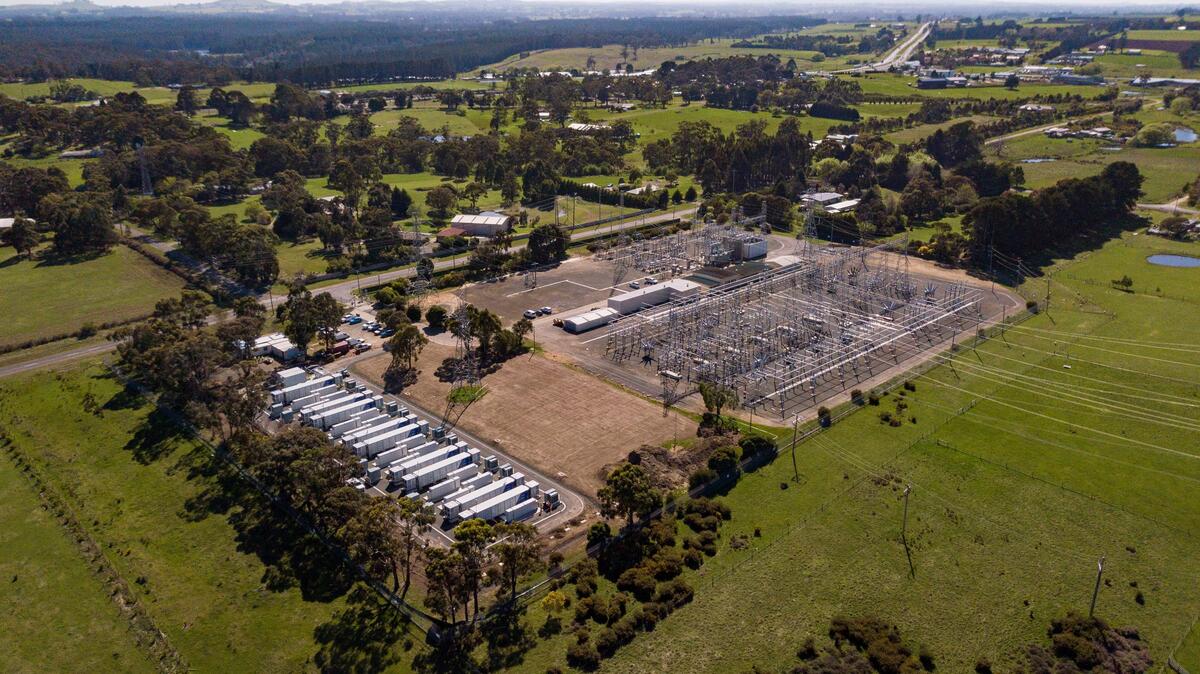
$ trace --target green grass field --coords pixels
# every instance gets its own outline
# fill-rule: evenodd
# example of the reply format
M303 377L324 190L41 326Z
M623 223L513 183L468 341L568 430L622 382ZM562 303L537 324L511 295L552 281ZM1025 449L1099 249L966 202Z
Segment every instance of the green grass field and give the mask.
M1016 162L1032 158L1049 158L1055 161L1019 164L1024 172L1027 186L1033 188L1046 187L1068 177L1083 177L1096 174L1113 161L1127 161L1135 163L1145 178L1143 203L1163 203L1176 196L1196 173L1200 162L1200 143L1186 144L1171 148L1137 148L1126 145L1117 150L1106 150L1102 148L1115 147L1111 142L1083 139L1050 139L1038 133L1007 141L1002 148L1003 158ZM1163 120L1173 119L1182 125L1189 121L1154 111L1143 114L1152 114ZM998 151L995 146L988 146L988 155L995 156Z
M885 134L885 138L896 144L903 144L916 142L924 139L940 129L945 129L958 123L970 121L980 125L996 121L1000 118L984 115L974 115L970 116L957 118L941 123L924 124Z
M0 249L0 314L6 317L0 328L0 343L9 344L39 337L72 332L89 322L97 324L129 318L150 312L157 300L176 294L184 285L179 278L163 270L128 248L118 245L105 255L77 262L58 263L47 260L17 260L11 248Z
M1196 271L1150 266L1144 258L1152 252L1200 253L1200 246L1127 235L1056 271L1052 315L1036 318L973 351L959 353L953 370L945 365L913 379L917 389L903 398L916 421L892 429L875 418L879 410L893 411L900 396L888 396L879 408L868 407L797 449L802 482L781 490L793 472L786 456L748 476L725 498L735 517L722 531L722 540L761 528L749 551L724 548L696 577L697 599L607 662L605 671L723 672L786 663L807 635L822 635L833 616L875 615L897 624L905 638L931 649L940 671L969 671L980 655L1007 671L1023 644L1042 641L1049 620L1069 610L1086 611L1098 557L1108 556L1097 612L1115 624L1137 626L1160 664L1184 637L1199 613L1200 590L1195 583L1200 502L1191 497L1200 481L1200 445L1194 428L1200 421L1196 350L1155 345L1194 345L1200 325ZM914 573L911 577L899 534L904 484L912 484L909 531ZM1107 280L1126 272L1135 279L1135 294L1112 290ZM1175 655L1189 668L1198 666L1194 636ZM1045 282L1034 280L1026 292L1039 295Z
M1130 40L1185 41L1200 41L1200 31L1194 30L1188 30L1184 31L1176 30L1132 30L1127 32Z
M0 651L0 668L7 672L70 671L107 671L154 672L154 666L138 648L115 604L108 599L106 589L91 571L65 530L44 510L31 482L20 473L6 455L0 458L0 576L5 579L6 610L0 614L0 629L5 635L6 648Z
M205 448L181 435L143 400L128 394L98 366L85 366L60 375L44 374L4 382L0 389L0 425L70 500L76 516L100 545L156 624L195 671L302 671L314 669L314 659L327 637L318 637L317 627L332 623L346 603L342 598L305 598L297 587L280 584L239 538L231 522L241 511L235 506L211 501L221 471L213 472ZM100 622L110 609L87 598L92 587L82 582L66 599L78 623ZM117 649L117 643L79 643L64 653L41 653L41 658L69 658L77 648L87 657ZM95 414L83 412L80 401L89 392L102 408ZM48 537L38 547L51 547L54 541ZM3 511L6 519L16 516L7 506ZM61 669L80 670L78 661ZM53 626L26 626L32 632ZM18 663L26 658L17 652Z

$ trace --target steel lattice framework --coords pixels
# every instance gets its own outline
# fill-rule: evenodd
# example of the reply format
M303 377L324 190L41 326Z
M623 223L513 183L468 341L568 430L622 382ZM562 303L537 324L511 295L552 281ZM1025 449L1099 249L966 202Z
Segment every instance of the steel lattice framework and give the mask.
M622 318L611 325L606 339L606 356L618 362L635 360L656 365L661 375L690 383L713 382L736 390L744 406L786 415L790 408L815 404L819 398L877 373L963 330L967 321L977 324L982 319L981 291L961 284L929 282L919 291L908 274L907 258L884 245L872 248L843 248L807 245L798 248L800 261L716 288L697 299L692 298Z
M737 224L708 224L661 237L622 239L618 245L599 255L601 259L612 261L620 273L614 271L615 284L621 281L624 271L631 268L649 274L669 273L675 275L706 266L718 266L726 264L735 258L742 243L762 239L762 234L746 231L743 224L751 220L744 220Z

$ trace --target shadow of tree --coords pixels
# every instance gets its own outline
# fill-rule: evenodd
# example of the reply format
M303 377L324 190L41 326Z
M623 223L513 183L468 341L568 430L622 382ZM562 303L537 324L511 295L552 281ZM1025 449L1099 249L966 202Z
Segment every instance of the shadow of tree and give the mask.
M314 639L321 646L314 658L317 667L324 672L345 672L350 673L383 671L399 662L402 656L399 645L407 636L407 618L381 601L368 587L360 584L352 588L347 598L347 607L336 614L330 621L314 628Z
M171 453L178 447L176 441L189 437L187 431L181 428L171 416L156 407L135 430L125 447L139 464L147 465Z
M487 671L497 671L517 666L523 663L526 653L538 643L525 619L525 611L506 602L496 608L494 613L481 625L480 632L487 647Z

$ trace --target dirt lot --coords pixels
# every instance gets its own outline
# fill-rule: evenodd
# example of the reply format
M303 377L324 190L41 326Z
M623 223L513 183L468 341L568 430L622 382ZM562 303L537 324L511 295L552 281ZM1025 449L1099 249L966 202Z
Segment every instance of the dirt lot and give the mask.
M675 414L664 419L661 407L603 382L587 374L541 356L523 356L504 364L500 370L483 378L489 393L467 410L458 424L521 462L526 462L592 499L603 482L602 467L620 460L642 445L669 442L677 432L679 437L694 437L697 425L689 419ZM420 357L418 383L406 390L403 396L432 411L444 410L449 385L438 381L432 374L443 359L453 354L452 347L430 342ZM390 359L384 354L361 362L352 369L372 382L379 383Z

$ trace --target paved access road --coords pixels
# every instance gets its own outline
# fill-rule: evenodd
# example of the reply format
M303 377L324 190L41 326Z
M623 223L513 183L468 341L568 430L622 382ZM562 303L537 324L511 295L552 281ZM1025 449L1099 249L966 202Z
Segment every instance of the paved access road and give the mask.
M0 366L0 378L10 377L23 373L53 367L86 358L104 355L115 350L115 343L104 343L65 351L6 366ZM622 231L630 230L679 218L689 218L697 212L695 205L669 212L630 221L572 233L571 238L572 244ZM319 292L328 292L341 301L350 304L354 292L361 284L360 280L353 279L322 287ZM410 266L374 275L375 282L384 282L400 278L409 278L415 276L415 267ZM175 244L159 241L145 233L131 228L131 235L144 237L143 242L165 253L176 250ZM441 271L464 265L466 258L435 260L434 264L435 270ZM256 297L263 304L270 307L274 300L268 292ZM519 249L525 246L525 242L518 242L511 249Z

